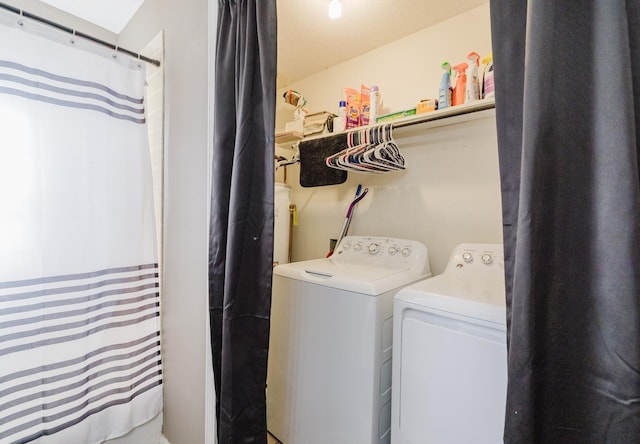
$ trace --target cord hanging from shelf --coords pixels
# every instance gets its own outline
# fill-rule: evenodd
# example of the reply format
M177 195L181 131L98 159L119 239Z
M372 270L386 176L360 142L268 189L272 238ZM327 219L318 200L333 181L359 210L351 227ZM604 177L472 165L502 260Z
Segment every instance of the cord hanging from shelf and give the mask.
M299 152L298 154L297 152L291 159L288 159L282 156L274 156L274 160L276 160L275 168L276 172L279 168L284 167L295 164L300 162Z

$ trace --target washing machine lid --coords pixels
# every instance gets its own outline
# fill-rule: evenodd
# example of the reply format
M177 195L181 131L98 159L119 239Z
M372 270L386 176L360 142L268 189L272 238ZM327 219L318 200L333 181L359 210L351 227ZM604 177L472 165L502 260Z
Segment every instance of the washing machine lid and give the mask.
M344 290L375 296L401 287L425 278L430 275L418 270L407 268L388 268L372 265L364 265L356 263L343 263L338 265L329 259L318 259L279 265L274 270L274 275Z
M506 311L504 281L500 276L486 276L486 279L465 279L455 275L446 273L441 275L415 283L400 290L396 296L398 302L407 304L421 310L452 314L474 320L486 321L501 325L506 325Z

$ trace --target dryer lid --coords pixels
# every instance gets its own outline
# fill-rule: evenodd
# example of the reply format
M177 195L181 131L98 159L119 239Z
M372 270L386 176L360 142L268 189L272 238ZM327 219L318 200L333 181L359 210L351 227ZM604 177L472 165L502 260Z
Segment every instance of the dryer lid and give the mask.
M433 309L470 318L479 319L506 325L504 266L501 244L460 244L453 252L445 272L441 275L417 283L406 288L399 292L396 298L427 309Z
M408 304L420 310L427 311L436 311L443 315L447 313L457 316L491 322L502 325L506 325L506 315L504 281L499 280L486 281L482 284L461 280L445 274L410 285L399 291L396 297L397 302Z

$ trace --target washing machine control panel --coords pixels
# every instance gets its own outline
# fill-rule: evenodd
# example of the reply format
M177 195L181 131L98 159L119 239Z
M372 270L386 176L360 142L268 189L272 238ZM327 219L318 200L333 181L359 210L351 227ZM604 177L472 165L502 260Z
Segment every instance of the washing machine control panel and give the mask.
M343 262L360 263L364 265L374 265L388 268L411 269L423 269L429 266L427 248L421 243L417 241L385 237L355 236L347 236L338 245L331 258L337 262Z

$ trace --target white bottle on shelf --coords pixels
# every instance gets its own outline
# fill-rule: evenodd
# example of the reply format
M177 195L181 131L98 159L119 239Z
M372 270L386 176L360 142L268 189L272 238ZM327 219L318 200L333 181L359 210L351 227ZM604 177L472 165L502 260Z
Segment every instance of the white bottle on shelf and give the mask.
M346 118L347 114L346 107L346 101L339 101L338 117L334 120L333 131L335 133L340 132L345 130L346 126Z
M377 115L379 104L379 93L378 86L371 86L370 95L370 100L369 121L369 125L372 126L376 125Z

